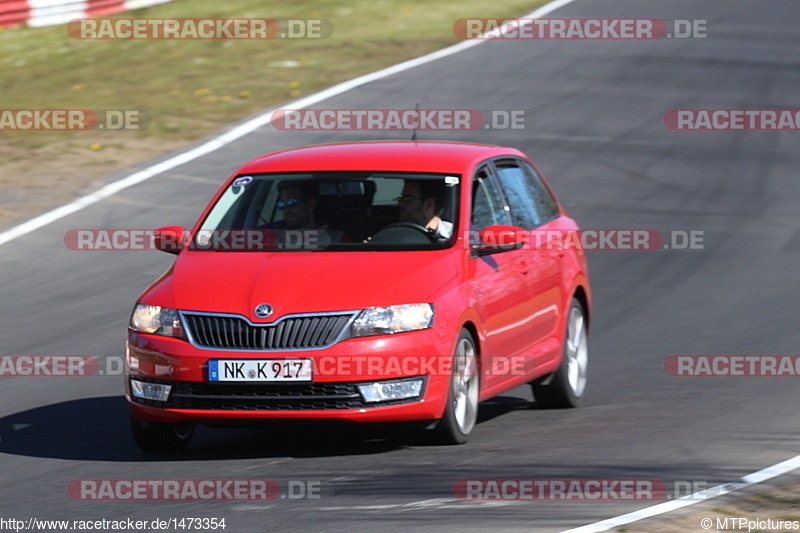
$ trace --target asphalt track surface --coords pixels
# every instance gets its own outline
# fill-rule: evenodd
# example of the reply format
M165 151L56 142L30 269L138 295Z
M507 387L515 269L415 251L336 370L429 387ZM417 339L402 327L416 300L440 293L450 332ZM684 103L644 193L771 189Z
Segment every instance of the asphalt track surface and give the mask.
M800 400L795 378L675 378L661 368L666 357L677 354L798 354L800 339L797 323L800 247L799 133L785 132L674 132L662 123L666 110L682 108L797 108L800 3L788 0L759 3L743 0L578 0L549 16L709 19L719 31L706 40L491 42L367 85L317 105L321 108L427 108L526 109L538 117L526 130L420 134L421 138L484 142L518 147L535 159L569 212L584 228L642 228L705 231L707 247L702 251L591 252L590 263L595 303L590 345L591 375L585 404L576 410L538 410L527 387L515 389L482 405L480 421L469 444L456 447L424 446L390 434L348 435L335 430L200 429L183 455L156 457L139 452L129 436L120 375L83 378L2 378L0 384L0 517L64 519L226 517L228 531L496 530L559 531L645 507L647 502L538 502L487 504L455 500L451 488L458 479L483 478L698 480L725 483L799 453ZM375 133L280 132L268 125L243 139L2 246L0 256L0 346L3 354L77 354L120 357L131 306L144 287L171 264L172 256L155 252L76 252L64 248L64 232L77 228L150 228L170 224L190 225L222 180L246 160L271 150L317 143L377 138ZM65 488L74 479L202 479L320 480L325 488L321 500L254 502L81 502L68 498ZM382 138L407 138L400 132Z

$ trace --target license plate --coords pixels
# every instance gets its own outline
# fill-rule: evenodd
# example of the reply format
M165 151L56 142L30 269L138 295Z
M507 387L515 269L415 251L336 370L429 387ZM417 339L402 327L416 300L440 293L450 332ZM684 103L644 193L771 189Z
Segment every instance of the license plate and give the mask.
M244 382L312 382L312 359L265 359L263 360L209 360L209 381Z

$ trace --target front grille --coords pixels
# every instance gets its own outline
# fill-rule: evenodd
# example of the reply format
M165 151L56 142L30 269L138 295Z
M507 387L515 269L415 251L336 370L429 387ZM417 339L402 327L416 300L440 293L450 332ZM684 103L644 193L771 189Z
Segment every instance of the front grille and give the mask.
M259 325L252 324L242 317L217 315L195 314L183 312L183 316L192 339L197 346L208 348L254 350L270 350L309 349L327 347L335 342L355 313L308 315L284 318L273 324Z
M296 384L225 384L198 382L169 382L137 377L136 380L173 385L167 402L161 402L132 397L135 402L154 407L178 409L260 411L279 411L358 409L407 403L417 399L405 399L377 404L364 402L357 389L357 382L310 383Z

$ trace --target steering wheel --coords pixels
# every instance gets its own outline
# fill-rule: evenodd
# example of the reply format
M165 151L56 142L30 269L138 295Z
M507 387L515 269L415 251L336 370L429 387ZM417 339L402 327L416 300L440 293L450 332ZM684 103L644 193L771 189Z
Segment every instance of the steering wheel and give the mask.
M430 231L426 228L418 224L409 222L396 222L388 225L383 228L376 233L373 239L382 233L389 231L393 229L406 228L415 230L424 234L430 242L435 243L436 241L436 236L435 232Z

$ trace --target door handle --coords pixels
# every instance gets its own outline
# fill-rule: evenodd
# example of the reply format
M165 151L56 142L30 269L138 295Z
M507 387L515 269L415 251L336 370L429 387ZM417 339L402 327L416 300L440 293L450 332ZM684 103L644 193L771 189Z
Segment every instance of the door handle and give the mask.
M553 248L556 252L557 257L562 258L566 255L566 251L564 247L564 243L559 239L554 239L548 242L548 246Z

